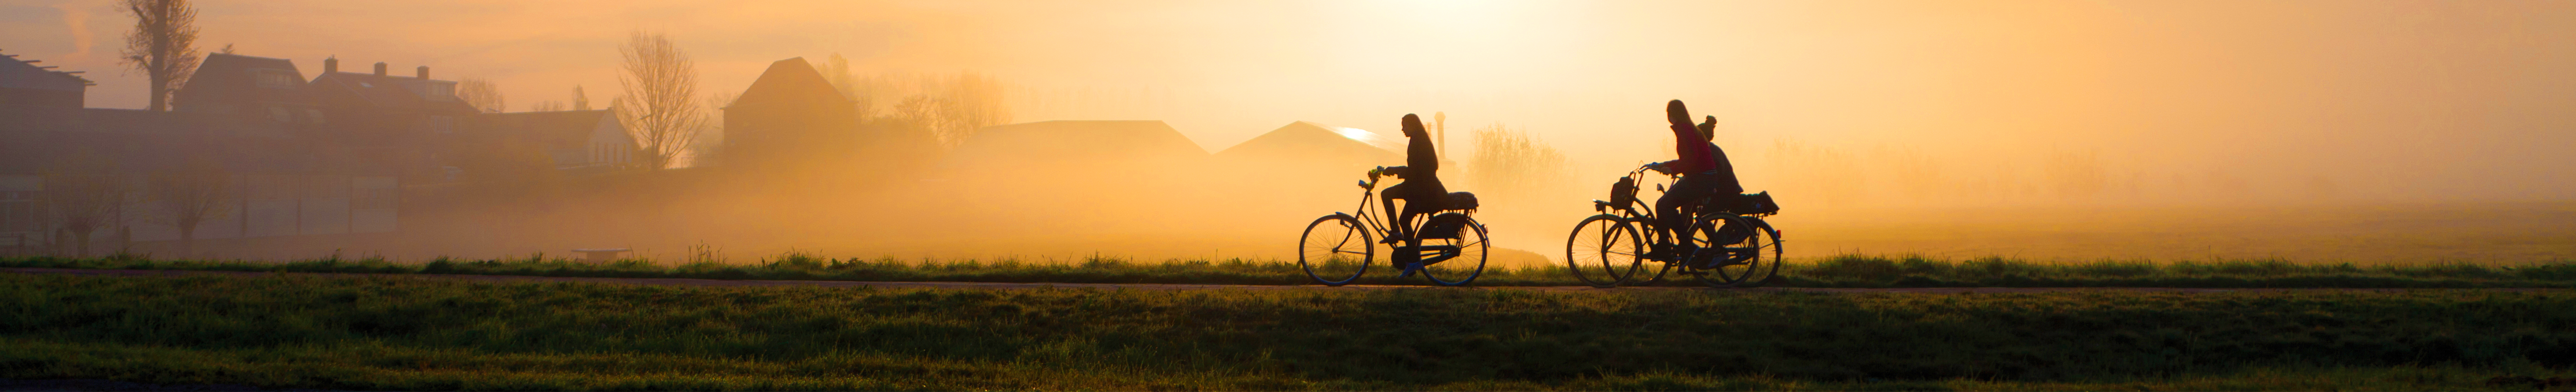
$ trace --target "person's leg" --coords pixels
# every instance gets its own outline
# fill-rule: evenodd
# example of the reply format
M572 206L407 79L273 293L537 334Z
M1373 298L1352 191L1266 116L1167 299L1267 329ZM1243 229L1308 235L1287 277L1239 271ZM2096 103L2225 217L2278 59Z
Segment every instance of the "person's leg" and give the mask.
M1686 243L1687 234L1680 231L1689 223L1693 214L1685 210L1704 196L1709 190L1709 181L1697 180L1693 177L1685 176L1670 187L1656 200L1657 220L1658 230L1673 238L1675 243Z
M1731 246L1742 243L1749 236L1753 229L1740 224L1732 220L1728 220L1717 232L1719 236L1717 239L1720 244ZM1711 194L1706 200L1708 208L1734 208L1742 205L1742 194L1727 193Z
M1387 224L1394 233L1384 241L1390 243L1400 243L1401 240L1410 238L1410 227L1406 223L1409 219L1409 210L1411 205L1418 204L1420 200L1412 198L1413 189L1417 187L1411 182L1407 182L1388 187L1380 194L1386 208L1381 211L1392 220ZM1407 199L1407 210L1399 210L1394 201L1398 199Z

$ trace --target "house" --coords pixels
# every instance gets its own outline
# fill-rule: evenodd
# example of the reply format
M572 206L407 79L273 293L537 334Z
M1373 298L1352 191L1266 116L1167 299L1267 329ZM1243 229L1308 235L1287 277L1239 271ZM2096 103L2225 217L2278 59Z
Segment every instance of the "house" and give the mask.
M859 124L856 103L835 88L805 60L800 57L773 62L740 96L723 108L723 164L761 170L772 170L790 166L844 163L859 149Z
M401 177L414 182L440 181L447 177L445 167L454 166L454 157L446 156L455 146L455 139L461 122L479 112L454 96L456 82L431 79L429 67L418 67L414 76L389 75L386 63L375 63L372 73L339 72L337 59L325 59L323 72L304 86L305 93L320 110L321 126L305 135L374 165L396 168Z
M119 204L111 224L92 234L94 253L118 242L175 240L180 230L164 219L155 219L165 208L150 199L145 179L160 172L211 165L230 176L229 213L201 223L194 230L198 239L228 239L393 232L398 226L398 166L366 155L369 151L344 146L327 137L326 120L291 61L212 53L193 76L194 81L176 93L173 112L161 112L40 104L0 104L0 143L0 254L64 250L65 234L47 204L70 195L47 192L45 175L78 158L98 158L113 165L89 170L118 178L133 195Z
M35 64L42 60L20 59L18 55L0 54L6 60L0 60L0 105L15 105L80 108L84 106L85 87L95 83L75 75L83 71L56 71L54 66L40 66Z
M317 153L343 156L369 166L391 168L408 182L423 183L445 180L458 124L478 113L453 95L456 82L431 79L428 66L418 67L412 76L388 75L386 63L376 63L372 73L340 72L337 58L323 59L323 71L307 82L291 60L219 53L206 55L189 82L174 94L172 111L214 114L236 121L269 123L309 144Z
M553 168L560 170L604 170L628 167L634 164L638 145L611 110L574 110L568 111L489 113L476 116L469 120L459 144L467 149L494 151L524 150L543 153Z
M14 120L0 123L0 185L12 200L0 203L0 239L0 248L25 247L36 243L63 244L63 238L44 205L59 195L45 194L44 174L84 153L113 163L109 173L123 180L133 196L123 203L114 223L93 238L113 238L112 233L130 233L132 241L179 240L177 228L156 218L161 206L151 201L144 180L160 172L209 161L231 175L230 214L198 224L195 235L200 239L209 239L390 232L397 228L397 182L389 168L367 166L344 155L324 154L273 124L241 121L224 114L0 105L0 116Z
M300 130L318 129L326 123L327 118L305 88L307 84L302 74L290 60L283 59L217 53L205 55L195 72L181 89L174 93L171 110L180 112L225 114L247 121L265 121Z

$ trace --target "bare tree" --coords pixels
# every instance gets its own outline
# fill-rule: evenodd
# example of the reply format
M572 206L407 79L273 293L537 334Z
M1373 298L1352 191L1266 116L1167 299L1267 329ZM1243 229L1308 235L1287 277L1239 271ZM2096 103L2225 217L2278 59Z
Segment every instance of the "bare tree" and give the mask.
M506 111L506 104L505 99L495 83L479 77L468 77L460 80L455 92L458 100L484 113L497 113Z
M148 111L168 111L168 100L193 72L200 60L194 44L198 31L194 23L196 9L186 0L124 0L120 5L136 18L134 29L127 34L127 43L121 62L148 76L151 92Z
M1510 199L1532 196L1539 192L1553 189L1567 178L1566 159L1561 152L1521 131L1510 129L1503 123L1497 122L1474 131L1474 155L1469 163L1469 180L1481 190L1489 190L1502 199Z
M832 53L821 71L829 83L846 97L853 101L857 118L866 119L873 117L873 93L868 91L867 81L853 75L847 59L838 53Z
M576 85L573 90L571 105L571 110L593 110L582 86Z
M944 112L948 106L945 100L925 95L913 95L904 99L893 107L892 117L897 120L906 122L915 127L924 128L934 134L941 132L942 125L938 124L946 119Z
M527 111L536 112L541 112L566 111L568 107L563 101L540 101L530 106Z
M620 49L623 73L619 81L626 91L614 101L622 123L638 142L641 165L656 170L666 168L678 156L690 150L706 121L696 90L698 82L694 61L664 34L637 30Z
M111 225L124 203L128 192L115 170L113 162L87 149L81 149L66 156L43 170L45 204L53 209L58 228L76 237L75 255L87 255L91 233Z
M961 143L982 127L1007 123L1011 117L1005 99L1004 85L999 79L971 72L962 72L945 84L945 96L941 99L936 129L944 146L953 147Z
M203 222L228 216L238 205L234 199L232 175L223 168L221 163L210 156L201 154L190 157L186 164L180 168L155 172L149 178L146 197L161 208L147 219L158 223L174 225L179 231L182 257L192 256L196 229Z

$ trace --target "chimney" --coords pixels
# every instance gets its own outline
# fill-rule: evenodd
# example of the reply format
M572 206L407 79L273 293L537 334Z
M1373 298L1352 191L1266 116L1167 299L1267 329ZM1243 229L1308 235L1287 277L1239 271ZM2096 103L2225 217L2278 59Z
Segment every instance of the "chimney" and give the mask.
M430 68L426 66L419 66L417 69L417 78L422 80L426 80L430 79Z
M387 64L383 62L379 62L374 64L374 75L379 76L387 76Z
M335 56L324 59L323 63L324 69L324 73L336 73L338 69L338 62Z

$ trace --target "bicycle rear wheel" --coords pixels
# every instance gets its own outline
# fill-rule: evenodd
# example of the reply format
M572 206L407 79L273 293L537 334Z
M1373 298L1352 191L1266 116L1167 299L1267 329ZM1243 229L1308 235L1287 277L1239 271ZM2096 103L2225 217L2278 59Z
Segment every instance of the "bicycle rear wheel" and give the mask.
M1368 267L1374 253L1375 242L1371 237L1366 226L1355 218L1340 213L1319 218L1310 224L1301 236L1301 244L1298 253L1300 267L1316 282L1329 286L1342 286L1358 279Z
M1454 257L1424 267L1422 273L1434 283L1443 286L1460 286L1467 285L1480 276L1485 267L1490 246L1485 227L1468 217L1456 238L1428 239L1422 241L1423 249L1454 249ZM1443 246L1452 246L1455 248L1440 248Z
M1611 288L1627 282L1641 270L1642 238L1634 226L1617 215L1601 214L1582 220L1570 235L1567 245L1566 258L1571 274L1586 284L1598 288Z
M1780 234L1756 217L1739 217L1731 221L1745 226L1751 232L1741 241L1731 244L1726 244L1728 261L1714 268L1712 272L1718 280L1711 283L1723 282L1726 287L1750 288L1760 286L1776 275L1782 264L1783 250L1780 245Z

